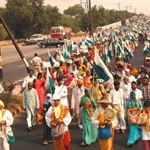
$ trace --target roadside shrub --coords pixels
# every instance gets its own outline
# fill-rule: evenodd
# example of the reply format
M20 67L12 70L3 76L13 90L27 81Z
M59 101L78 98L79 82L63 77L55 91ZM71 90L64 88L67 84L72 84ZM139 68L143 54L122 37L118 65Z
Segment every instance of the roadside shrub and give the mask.
M6 85L3 81L2 84L3 89L4 87L4 93L3 91L0 95L0 100L2 100L4 102L5 106L5 108L9 109L11 111L17 107L22 105L22 96L17 95L13 95L12 92L14 89L16 85L17 84L13 84L11 83L10 85Z

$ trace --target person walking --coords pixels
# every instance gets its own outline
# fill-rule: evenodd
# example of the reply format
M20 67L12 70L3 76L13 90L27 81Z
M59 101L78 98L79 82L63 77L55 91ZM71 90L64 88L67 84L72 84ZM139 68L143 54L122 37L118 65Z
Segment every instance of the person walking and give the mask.
M134 147L134 145L142 135L142 130L140 126L138 124L138 114L139 116L143 108L142 104L140 100L136 99L135 92L132 91L130 94L130 99L127 100L126 105L126 110L128 118L128 122L130 130L128 138L127 145L129 147Z
M65 106L69 106L68 100L67 95L68 97L68 92L67 88L63 83L63 78L62 77L58 77L57 80L57 86L55 86L55 89L54 94L58 94L60 97L61 98L60 103Z
M46 94L46 99L43 104L43 145L49 145L47 144L52 143L51 129L46 123L45 117L46 113L50 107L51 105L52 107L52 95L49 93Z
M70 138L68 129L68 125L69 125L72 119L70 113L69 114L69 109L68 107L61 104L60 101L61 98L60 98L59 94L54 94L53 97L54 105L51 106L48 110L45 116L46 122L47 124L51 129L56 127L58 125L63 124L64 126L64 134L59 137L55 137L52 135L53 142L54 146L54 150L68 150L72 149L70 147Z
M120 83L119 81L115 81L114 84L114 89L110 91L109 96L110 100L111 98L112 103L112 107L117 110L118 110L118 114L117 119L118 117L118 123L116 127L116 132L119 133L121 129L121 133L123 133L124 134L126 129L125 114L125 110L123 96L123 91L120 87Z
M42 72L42 59L37 55L39 54L35 53L34 56L30 62L30 63L35 69L35 71L36 77L38 73L41 72Z
M150 101L148 100L146 100L143 105L144 109L143 113L141 113L139 118L139 122L138 122L141 127L142 125L142 138L143 146L143 150L150 150L150 116L149 118L150 114Z
M96 102L100 104L99 105L97 109L95 111L92 117L92 122L97 129L98 127L98 135L100 147L101 150L113 150L114 135L113 130L114 126L113 124L114 118L113 120L109 120L106 116L105 113L108 108L111 112L115 111L111 108L111 102L107 99L102 99Z
M96 108L96 105L94 100L91 96L90 93L90 89L85 89L85 95L81 97L80 106L81 108L82 106L81 115L82 123L83 127L82 136L83 142L79 145L84 146L85 146L89 145L97 140L98 132L97 128L92 124L92 120L91 119L94 112Z
M33 83L34 79L36 79L36 75L35 77L34 72L31 68L28 73L28 76L25 77L23 81L22 86L21 93L26 89L28 88L28 83L31 82Z
M36 118L37 112L39 108L39 100L37 92L33 87L33 83L29 82L28 85L28 90L27 88L24 92L23 105L23 109L26 111L27 115L27 128L30 132L32 129L36 124Z
M6 132L7 134L8 130L11 130L11 127L10 127L13 123L14 119L12 114L9 110L5 109L4 108L4 104L2 100L0 100L0 150L9 150L10 148L9 144L6 137Z
M33 86L36 90L38 95L39 101L39 107L37 115L37 120L38 124L42 124L41 123L43 116L43 104L45 97L45 81L43 77L42 78L42 74L43 73L39 72L36 79L33 81Z
M92 86L90 88L92 97L94 98L96 102L102 98L102 97L106 97L108 94L103 85L99 83L98 82L96 78L92 78L91 80Z
M140 91L141 90L143 98L143 104L144 102L144 101L149 100L150 100L150 85L149 78L148 77L144 77L142 82L139 87Z
M81 109L79 105L80 103L81 98L85 93L84 94L85 88L83 85L83 77L81 76L79 76L77 82L77 86L74 87L72 91L71 106L71 114L72 116L76 116L77 118L77 122L80 130L81 128L82 130L81 119Z

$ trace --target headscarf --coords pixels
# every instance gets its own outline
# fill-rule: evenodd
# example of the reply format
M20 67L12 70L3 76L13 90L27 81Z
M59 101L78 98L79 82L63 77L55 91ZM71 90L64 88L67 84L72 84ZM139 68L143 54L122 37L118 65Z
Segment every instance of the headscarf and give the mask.
M130 94L130 99L132 99L132 95L134 92L135 96L137 94L133 91L131 91Z

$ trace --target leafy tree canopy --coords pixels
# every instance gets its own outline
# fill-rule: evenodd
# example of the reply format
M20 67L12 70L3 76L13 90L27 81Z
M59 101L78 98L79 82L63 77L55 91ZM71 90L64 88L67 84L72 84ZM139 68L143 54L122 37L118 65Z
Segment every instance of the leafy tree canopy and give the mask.
M60 26L71 27L73 30L73 32L83 31L87 31L89 24L89 17L88 12L85 12L82 6L78 4L69 7L68 9L64 10L64 14L60 14L58 7L54 7L50 5L44 6L44 0L7 0L6 7L7 8L0 8L0 12L6 22L8 26L15 36L15 38L25 38L35 33L49 34L51 26ZM101 26L109 24L126 19L131 18L134 14L126 11L108 10L101 6L96 6L96 5L91 8L92 13L93 23L93 27L96 28L97 26ZM0 26L0 33L3 33L3 30ZM1 36L4 37L5 39L5 36Z

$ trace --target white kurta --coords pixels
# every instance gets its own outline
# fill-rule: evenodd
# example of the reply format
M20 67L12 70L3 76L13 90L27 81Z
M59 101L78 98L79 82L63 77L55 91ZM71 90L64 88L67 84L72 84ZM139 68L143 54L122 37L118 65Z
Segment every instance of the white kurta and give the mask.
M33 83L33 80L36 79L36 76L33 75L32 77L29 76L25 77L25 78L22 85L23 88L27 88L28 87L28 83L31 82Z
M3 114L2 120L5 120L6 122L6 126L4 125L2 126L2 130L0 130L0 150L9 150L10 148L9 147L9 143L7 142L6 135L7 132L12 128L10 127L13 123L14 119L11 112L8 110L7 109L4 115ZM6 128L6 132L5 134L5 127Z
M61 98L60 103L65 106L69 106L68 100L67 95L68 97L68 91L66 86L64 85L58 86L58 84L55 88L55 94L58 94L60 97Z
M39 100L37 92L33 87L31 90L27 89L24 91L23 106L24 109L26 109L27 117L27 123L28 127L32 127L32 125L36 125L36 121L37 109L39 109Z
M83 85L80 89L77 85L72 91L71 105L71 109L74 109L75 112L78 116L80 112L80 105L79 107L81 98L85 93L83 92L85 91L85 87Z
M128 98L129 100L131 91L135 92L136 99L140 100L143 99L142 93L143 92L139 89L132 90L132 89L128 92L127 96L127 100Z
M118 115L118 121L119 119L118 124L116 128L117 130L122 129L126 129L125 114L124 102L123 97L123 91L124 90L120 89L117 91L114 89L110 91L109 95L111 100L112 100L112 104L116 105L117 106L119 110Z
M130 83L126 84L123 82L121 82L121 86L120 87L123 91L123 98L125 102L127 97L127 96L129 92L131 89L131 84Z

